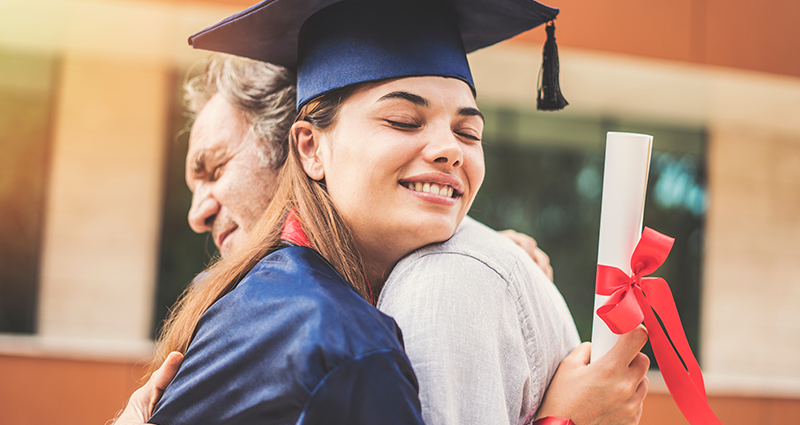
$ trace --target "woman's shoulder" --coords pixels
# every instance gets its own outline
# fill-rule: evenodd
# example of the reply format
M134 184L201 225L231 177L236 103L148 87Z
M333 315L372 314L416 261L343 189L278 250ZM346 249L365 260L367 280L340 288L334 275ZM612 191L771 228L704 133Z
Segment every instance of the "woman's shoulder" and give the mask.
M338 370L348 371L355 365L393 364L400 371L410 370L394 321L363 300L331 266L312 250L300 247L288 247L268 255L245 277L235 289L220 299L203 315L177 376L167 389L158 413L159 423L246 423L244 419L271 418L276 423L295 423L312 394ZM341 389L341 385L330 384L324 388Z
M279 338L283 344L293 340L311 351L319 349L342 359L375 349L402 348L397 327L394 320L382 313L365 301L345 279L323 258L315 251L307 247L291 246L274 252L262 259L240 283L236 288L212 306L204 316L200 327L205 327L213 322L218 326L247 326L253 328L246 332L248 338L274 342Z

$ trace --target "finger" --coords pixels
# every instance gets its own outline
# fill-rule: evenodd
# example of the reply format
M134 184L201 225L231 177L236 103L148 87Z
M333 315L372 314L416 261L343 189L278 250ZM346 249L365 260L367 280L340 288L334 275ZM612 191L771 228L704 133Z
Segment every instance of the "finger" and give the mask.
M543 269L549 265L550 261L548 256L544 252L537 248L533 251L532 255L533 261Z
M178 370L183 359L183 355L178 352L171 352L156 372L154 372L151 379L155 390L159 398L161 394L177 373Z
M592 346L590 342L584 342L572 351L562 362L562 364L565 364L569 367L575 368L588 365L591 357L591 346Z
M154 372L153 377L155 387L163 390L169 384L176 374L183 359L183 355L178 352L171 352L156 372Z
M536 255L540 260L543 264L547 264L548 265L550 264L550 260L549 255L548 255L542 250L540 248L536 247L535 249Z
M171 352L160 367L155 371L146 385L151 387L151 393L148 416L152 413L166 388L177 373L184 356L178 352Z
M535 263L544 271L548 278L552 281L553 279L553 275L549 257L545 252L540 249L536 248L534 252L533 258Z
M624 367L627 369L636 357L647 341L648 335L643 325L639 325L638 327L622 335L612 349L605 355L601 357L598 361L604 360L610 362L615 362L617 367Z
M551 282L554 282L554 274L552 266L548 265L543 271Z
M649 378L645 375L637 387L634 397L634 401L641 403L643 402L649 390Z
M631 408L634 413L633 423L638 424L641 417L642 412L643 408L643 403L646 397L649 387L649 379L645 376L639 384L635 391L633 395L629 400Z
M636 356L629 366L629 370L636 376L642 377L646 374L649 369L650 364L650 360L648 356L640 352Z
M516 244L525 250L530 257L534 258L535 250L537 249L537 245L536 241L532 238L524 234L509 229L499 232L499 233L509 238Z
M523 233L518 232L512 229L508 229L500 232L500 233L510 238L520 245L532 248L534 248L538 245L535 239Z

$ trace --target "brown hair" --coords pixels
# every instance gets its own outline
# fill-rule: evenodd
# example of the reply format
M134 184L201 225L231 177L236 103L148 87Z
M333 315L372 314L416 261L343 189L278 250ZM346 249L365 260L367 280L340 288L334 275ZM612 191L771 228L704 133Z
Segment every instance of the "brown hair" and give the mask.
M352 234L334 206L327 192L324 181L315 181L307 176L300 162L294 135L290 131L287 161L279 175L279 183L272 202L254 228L245 244L232 255L218 260L193 284L184 292L167 319L146 377L150 376L164 361L171 351L186 353L201 315L218 300L233 289L261 259L282 246L281 236L283 225L289 212L293 209L310 242L310 246L322 255L367 301L372 302L361 259ZM303 106L298 114L297 120L307 121L317 129L324 130L335 124L341 104L363 85L353 85L321 95Z

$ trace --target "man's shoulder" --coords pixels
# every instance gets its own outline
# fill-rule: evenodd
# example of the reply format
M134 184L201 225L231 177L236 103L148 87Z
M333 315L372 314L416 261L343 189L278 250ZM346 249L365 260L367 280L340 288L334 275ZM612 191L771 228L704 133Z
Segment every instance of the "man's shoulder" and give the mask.
M496 231L481 223L469 217L465 217L453 236L448 240L442 243L434 244L421 248L403 259L398 265L397 270L401 269L407 264L436 261L452 261L462 266L490 269L501 278L506 279L520 266L538 268L523 250L507 237L501 235Z
M424 247L408 255L397 264L383 288L378 304L380 309L396 317L397 310L411 302L441 303L464 302L478 298L499 300L519 298L522 286L537 286L547 281L547 277L526 253L511 240L473 219L466 217L452 238L445 242Z

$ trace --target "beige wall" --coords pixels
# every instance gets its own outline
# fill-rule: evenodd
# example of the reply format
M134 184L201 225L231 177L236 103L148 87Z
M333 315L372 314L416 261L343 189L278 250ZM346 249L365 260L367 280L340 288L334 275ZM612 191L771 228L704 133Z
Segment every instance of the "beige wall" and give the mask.
M168 100L167 70L158 64L141 64L67 55L61 65L58 102L55 113L57 118L49 183L45 233L41 265L39 335L48 336L134 340L149 339L157 262L164 142Z
M728 123L711 127L709 146L709 188L711 203L708 211L703 310L703 359L709 372L767 377L780 380L800 380L800 280L800 134L784 133L770 129Z
M191 50L186 43L186 34L237 11L235 6L131 1L77 0L7 0L0 3L0 50L55 56L59 62L51 162L45 216L45 229L42 250L37 342L28 338L3 338L0 352L48 353L75 352L86 346L85 353L129 351L130 355L146 357L149 352L160 223L165 145L168 138L166 121L173 91L171 77L176 69L183 69L208 53Z

